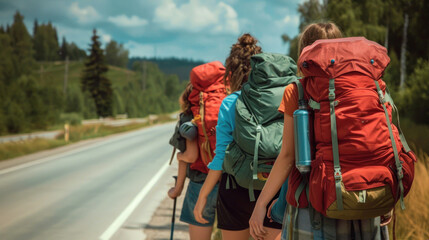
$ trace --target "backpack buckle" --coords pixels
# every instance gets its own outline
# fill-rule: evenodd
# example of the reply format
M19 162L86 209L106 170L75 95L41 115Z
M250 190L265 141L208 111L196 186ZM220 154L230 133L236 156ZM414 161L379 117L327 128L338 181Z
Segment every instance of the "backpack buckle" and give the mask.
M403 179L403 173L402 168L399 168L397 171L398 179L401 180Z
M378 94L381 102L383 105L386 101L385 100L385 96L383 94L381 90L378 90Z
M259 123L256 128L257 133L258 132L261 132L262 128L262 127Z
M341 169L339 168L335 168L334 171L334 178L336 181L340 180L340 181L342 180L342 176Z

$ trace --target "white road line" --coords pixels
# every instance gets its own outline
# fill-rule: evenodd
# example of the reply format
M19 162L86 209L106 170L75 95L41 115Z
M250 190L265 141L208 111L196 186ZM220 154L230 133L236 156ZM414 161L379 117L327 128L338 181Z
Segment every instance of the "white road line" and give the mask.
M6 174L12 172L29 167L47 162L56 159L77 153L84 151L91 148L94 148L107 144L121 140L124 138L130 137L139 134L143 131L145 131L152 128L153 127L147 127L149 128L145 128L134 131L127 134L122 134L119 136L115 136L97 143L91 144L77 148L77 149L72 150L62 153L37 160L32 161L12 167L1 170L0 171L0 175Z
M154 186L158 181L164 173L165 173L169 165L167 160L166 162L151 180L151 181L147 183L134 199L131 202L126 208L115 220L100 237L99 239L102 240L109 240L117 231L123 224L129 216L130 216L140 203Z

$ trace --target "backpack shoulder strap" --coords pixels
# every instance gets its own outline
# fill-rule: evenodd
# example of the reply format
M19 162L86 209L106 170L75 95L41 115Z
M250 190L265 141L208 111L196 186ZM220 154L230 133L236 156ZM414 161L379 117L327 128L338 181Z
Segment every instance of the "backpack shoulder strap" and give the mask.
M395 111L397 120L397 128L399 132L401 142L406 152L410 152L411 150L401 129L400 125L399 112L393 100L387 87L386 85L386 87L385 96L384 94L385 101L389 102L392 107L393 111Z
M298 99L299 101L303 101L304 99L304 92L303 87L299 79L295 79L297 80L293 80L292 83L295 83L298 89Z
M391 143L393 150L395 160L395 164L397 169L397 176L399 185L400 195L400 204L402 209L404 210L405 208L404 199L403 201L404 193L404 189L402 179L403 179L403 175L402 164L399 158L398 149L397 149L395 140L392 129L391 123L390 121L388 112L386 107L385 104L387 102L380 87L379 83L376 79L375 81L374 79L377 90L377 92L379 96L380 103L384 109L385 115L386 120L389 132Z
M299 79L295 79L297 80L293 80L292 83L296 84L296 85L298 89L298 103L301 103L305 101L306 99L305 100L304 90L302 84ZM320 110L320 103L317 102L310 98L309 98L307 103L310 108L314 110Z

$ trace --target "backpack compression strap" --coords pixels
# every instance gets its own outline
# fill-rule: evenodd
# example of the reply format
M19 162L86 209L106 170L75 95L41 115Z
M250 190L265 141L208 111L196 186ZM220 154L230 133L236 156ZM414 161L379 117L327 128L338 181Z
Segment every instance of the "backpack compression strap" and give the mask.
M205 141L201 144L201 148L206 152L208 156L204 156L203 155L203 160L206 165L210 162L211 162L213 158L212 158L210 145L209 138L208 138L205 126L205 122L204 118L205 110L204 111L205 106L204 105L203 92L201 91L199 95L199 100L200 98L199 105L200 107L199 112L201 117L201 121L204 135L205 137Z
M339 156L339 152L337 132L336 118L335 111L335 107L338 103L338 101L335 101L335 78L331 78L333 79L329 79L329 92L330 112L331 132L332 150L333 154L334 172L335 186L336 190L337 208L339 210L343 210L343 204L341 187L342 183L342 176L340 163Z
M400 201L401 207L404 211L405 207L403 198L404 194L404 189L402 181L403 177L402 164L400 161L398 151L394 137L392 129L391 124L386 106L385 107L386 100L381 89L377 80L375 80L375 83L377 88L377 92L379 96L380 102L384 110L385 114L386 120L388 127L393 150L395 159L395 163L397 170L397 176L399 185L400 193Z
M253 169L252 180L251 184L249 186L249 197L251 202L255 201L254 190L254 183L253 181L256 181L258 178L257 173L258 175L258 159L260 139L262 127L259 123L256 128L256 139L254 151L253 160Z
M259 147L261 134L262 126L258 121L254 114L249 106L251 106L246 102L245 92L240 93L243 95L241 99L242 99L244 104L249 111L252 117L256 123L257 124L256 129L256 137L254 150L253 161L253 169L252 180L250 184L249 185L249 198L251 202L255 201L254 190L254 181L258 180L258 175L257 177L258 171L258 161Z

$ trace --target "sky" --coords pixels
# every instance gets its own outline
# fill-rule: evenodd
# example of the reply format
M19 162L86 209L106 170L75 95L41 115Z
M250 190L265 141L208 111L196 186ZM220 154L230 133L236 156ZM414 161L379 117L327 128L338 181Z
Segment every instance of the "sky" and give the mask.
M87 49L92 33L92 29L96 28L103 45L112 40L123 44L130 53L130 57L136 56L161 58L168 57L174 57L208 61L224 61L228 54L231 46L241 34L249 32L258 39L264 52L288 53L288 46L282 42L281 35L285 33L292 37L298 35L299 16L297 10L298 4L304 0L225 0L221 1L209 0L0 0L0 24L4 26L13 22L13 16L17 10L24 16L24 20L31 35L34 21L38 20L39 24L51 21L56 28L60 39L64 36L68 42L74 41L79 47Z

